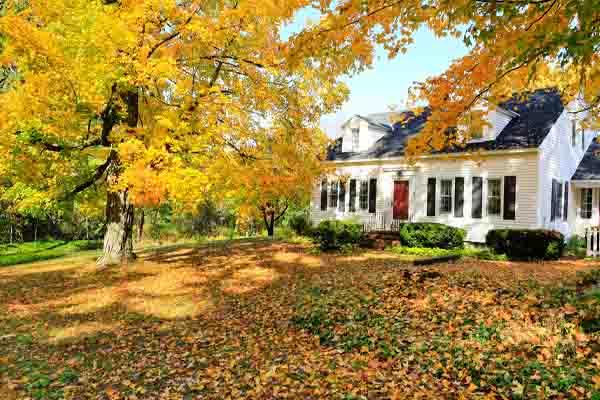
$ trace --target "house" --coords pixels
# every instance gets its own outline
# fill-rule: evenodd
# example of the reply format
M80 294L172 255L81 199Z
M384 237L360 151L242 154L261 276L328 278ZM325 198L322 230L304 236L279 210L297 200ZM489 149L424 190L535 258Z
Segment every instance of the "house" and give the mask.
M600 160L595 155L600 146L595 139L598 133L582 127L583 114L570 112L581 106L575 103L564 105L557 91L552 89L543 89L518 95L494 107L487 116L490 125L481 136L462 147L420 156L413 163L409 163L404 152L407 140L419 134L431 112L426 109L419 116L406 111L402 123L392 124L389 113L353 116L342 126L343 134L328 151L327 163L336 172L317 183L312 194L311 219L314 224L326 219L354 219L373 229L389 230L400 222L435 222L463 228L467 231L466 241L485 242L486 232L496 228L542 228L560 231L568 237L575 234L584 235L586 228L600 224ZM473 151L479 155L474 160Z

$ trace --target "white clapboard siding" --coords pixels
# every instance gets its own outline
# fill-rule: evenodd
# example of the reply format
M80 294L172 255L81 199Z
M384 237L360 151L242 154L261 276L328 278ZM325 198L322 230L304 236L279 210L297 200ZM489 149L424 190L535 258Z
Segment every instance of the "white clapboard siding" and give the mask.
M562 183L570 181L585 153L579 140L574 147L571 142L572 124L571 120L572 116L567 110L580 107L572 102L563 112L557 120L544 140L540 147L539 177L538 219L542 228L558 230L569 237L573 233L581 232L583 228L578 225L577 209L578 197L575 191L570 187L569 210L568 222L561 218L551 222L551 206L552 178ZM586 130L584 147L586 150L598 132ZM584 118L582 114L577 118Z
M391 221L393 192L393 181L399 179L407 179L410 184L410 222L437 222L467 229L467 241L484 242L487 231L493 228L537 228L538 153L534 151L497 154L482 156L477 160L461 157L435 158L422 159L414 166L406 166L401 159L387 161L380 164L375 162L340 166L337 170L338 174L359 179L367 179L371 177L378 177L377 211L386 213L386 220ZM427 181L429 177L452 179L458 177L465 177L464 218L455 218L452 214L440 215L438 210L435 217L426 217L427 191ZM506 176L517 176L516 220L503 220L502 216L496 217L487 216L485 208L486 178L502 178ZM349 214L347 205L345 214L331 209L320 211L320 184L316 184L312 197L311 218L314 225L325 219L353 219L366 224L371 216L366 210ZM481 176L484 180L484 207L482 219L471 219L471 180L472 176ZM439 211L439 196L440 184L438 180L436 202L436 206ZM346 202L350 198L347 193Z
M419 163L420 169L418 177L416 202L418 206L416 210L415 221L422 222L436 222L463 228L467 231L466 241L479 242L485 242L485 236L490 229L499 228L537 228L537 153L515 153L510 155L487 156L477 160L451 158L444 160L438 160L432 159ZM487 178L499 178L503 181L504 176L516 176L516 220L505 220L501 216L488 216L486 208ZM463 217L454 217L453 213L440 216L439 207L440 179L452 179L456 177L465 177L464 206ZM472 189L472 177L483 177L483 207L481 219L471 219ZM427 194L427 180L431 177L437 178L436 191L436 217L430 217L426 215Z

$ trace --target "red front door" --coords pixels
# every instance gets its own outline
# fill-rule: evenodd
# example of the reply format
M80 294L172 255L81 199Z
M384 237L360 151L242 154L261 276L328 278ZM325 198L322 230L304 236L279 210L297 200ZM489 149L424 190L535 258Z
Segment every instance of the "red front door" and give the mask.
M394 184L393 216L394 219L407 220L409 213L409 181L395 181Z

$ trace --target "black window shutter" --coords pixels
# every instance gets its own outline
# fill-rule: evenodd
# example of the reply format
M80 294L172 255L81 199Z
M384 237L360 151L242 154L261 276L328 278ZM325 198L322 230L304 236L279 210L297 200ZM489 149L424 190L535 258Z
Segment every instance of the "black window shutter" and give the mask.
M552 181L551 200L551 221L553 221L556 219L557 201L558 182L557 181L553 179Z
M325 211L326 209L327 211L328 194L327 189L327 181L325 178L321 183L321 210Z
M357 180L354 179L350 180L349 189L349 211L351 212L355 212L356 210L356 181Z
M565 182L564 185L564 202L563 219L566 221L568 218L569 197L569 182Z
M464 178L458 176L455 180L455 191L454 214L455 217L464 217Z
M435 216L436 206L436 178L428 178L427 187L427 216Z
M472 177L472 211L471 216L478 219L482 218L483 199L483 195L482 191L483 181L482 177Z
M369 213L374 213L376 212L376 208L377 186L377 179L370 179L369 184Z
M504 207L503 214L505 220L516 220L516 176L504 176Z
M345 210L346 188L346 182L340 181L339 184L339 192L338 197L339 195L338 204L338 210L344 212Z

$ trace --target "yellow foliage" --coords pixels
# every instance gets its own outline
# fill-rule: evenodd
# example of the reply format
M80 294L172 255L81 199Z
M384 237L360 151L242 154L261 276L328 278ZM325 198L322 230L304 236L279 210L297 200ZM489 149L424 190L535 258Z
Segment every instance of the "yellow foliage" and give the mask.
M319 159L327 139L318 127L321 115L335 110L347 96L347 90L330 68L323 68L331 57L303 55L303 61L292 51L290 43L282 39L281 28L301 9L311 4L310 0L229 2L224 0L180 2L173 0L129 0L111 3L85 0L35 0L24 6L19 1L8 1L8 11L0 20L0 35L8 39L0 55L2 65L16 65L20 78L7 91L0 93L0 154L8 159L10 154L18 154L11 166L3 166L17 179L35 179L48 187L61 187L54 193L64 193L95 175L93 171L109 159L119 177L108 180L111 190L129 190L135 204L157 204L170 198L180 205L192 208L210 196L218 198L246 193L248 202L256 202L261 190L269 191L276 187L286 195L306 191L320 172ZM357 41L356 48L367 61L369 47Z

